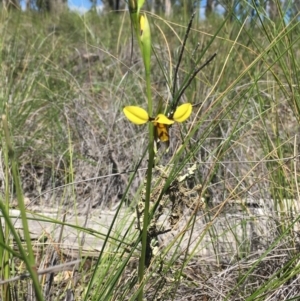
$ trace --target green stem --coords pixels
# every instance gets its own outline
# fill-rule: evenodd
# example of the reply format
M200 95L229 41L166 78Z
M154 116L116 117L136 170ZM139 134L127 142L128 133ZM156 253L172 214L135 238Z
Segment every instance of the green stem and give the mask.
M8 215L9 211L9 161L7 152L6 151L4 155L5 159L5 206L3 206L3 210L5 210ZM1 249L0 258L4 258L1 266L3 273L3 279L9 279L10 277L10 268L9 263L10 255L8 251L4 249ZM5 219L5 223L4 234L4 236L2 230L3 232L2 222L1 225L1 236L0 241L7 245L10 245L10 230L8 224ZM11 300L9 284L5 285L3 285L3 296L5 300Z
M140 260L138 273L139 277L139 283L141 287L138 297L138 301L143 301L143 280L145 268L145 264L147 244L147 233L149 222L149 215L150 197L151 191L152 171L154 160L154 129L153 124L149 121L149 143L148 150L149 156L147 174L146 192L145 201L144 214L142 234L142 248ZM146 86L148 102L148 111L151 117L152 113L152 100L151 91L150 76L150 72L146 71Z

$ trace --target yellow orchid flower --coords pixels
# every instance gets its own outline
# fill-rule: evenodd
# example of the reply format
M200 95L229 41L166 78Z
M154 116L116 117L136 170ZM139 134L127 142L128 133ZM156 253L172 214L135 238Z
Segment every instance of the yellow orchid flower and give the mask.
M173 124L175 121L180 123L186 120L190 115L192 111L192 106L190 103L186 103L179 106L174 113L172 117L169 118L163 114L159 114L154 118L150 117L147 112L143 109L137 106L126 106L123 110L126 117L133 123L139 125L144 124L148 122L152 122L156 129L156 137L160 139L160 141L165 142L169 142L169 135L168 130L169 126Z

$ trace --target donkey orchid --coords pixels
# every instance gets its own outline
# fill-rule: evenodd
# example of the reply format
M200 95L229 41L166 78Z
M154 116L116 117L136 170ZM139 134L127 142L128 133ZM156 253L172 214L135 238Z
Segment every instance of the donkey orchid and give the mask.
M139 125L144 124L148 122L152 122L156 129L156 135L159 140L163 142L168 142L169 140L168 127L174 123L175 121L180 123L186 120L190 115L192 111L192 106L190 103L186 103L179 106L171 117L168 117L163 114L159 114L154 118L149 116L147 112L143 109L137 106L126 106L123 110L126 117L133 123Z

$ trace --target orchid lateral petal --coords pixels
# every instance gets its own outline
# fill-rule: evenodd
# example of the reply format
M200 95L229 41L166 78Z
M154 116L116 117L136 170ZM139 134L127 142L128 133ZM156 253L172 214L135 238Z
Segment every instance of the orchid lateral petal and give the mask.
M126 106L123 110L124 113L127 118L133 123L138 125L143 124L149 121L149 117L147 112L143 109L139 107L135 106Z
M164 124L166 125L170 125L174 123L174 121L168 118L163 114L158 114L154 121L156 123Z
M190 103L186 103L184 104L183 104L178 107L177 108L173 116L173 119L177 122L182 122L186 120L191 114L192 110L192 105Z

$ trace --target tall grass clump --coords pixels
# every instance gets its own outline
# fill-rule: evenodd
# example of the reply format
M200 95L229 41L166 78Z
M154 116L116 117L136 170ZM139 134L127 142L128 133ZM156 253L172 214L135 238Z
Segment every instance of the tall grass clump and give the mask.
M144 1L129 0L129 11L99 15L93 11L81 16L70 11L58 16L41 16L32 12L1 12L1 39L0 104L2 111L1 142L1 230L0 234L1 282L1 300L29 299L48 300L69 299L86 300L185 300L195 297L200 300L291 300L299 297L299 157L299 26L298 17L287 19L285 10L280 9L277 20L271 19L261 6L245 5L238 15L233 7L227 7L227 17L213 15L205 20L184 10L183 21L175 15L169 19L143 10Z

